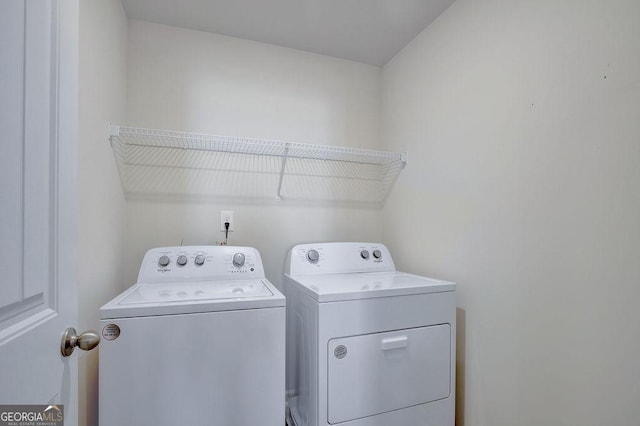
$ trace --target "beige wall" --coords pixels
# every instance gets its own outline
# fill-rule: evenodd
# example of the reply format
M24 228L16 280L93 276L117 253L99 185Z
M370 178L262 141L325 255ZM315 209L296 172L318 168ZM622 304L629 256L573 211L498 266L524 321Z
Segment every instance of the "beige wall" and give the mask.
M637 424L640 417L640 324L636 313L640 292L640 141L640 3L636 1L472 1L458 0L383 69L383 94L384 146L390 150L408 150L410 160L384 210L383 239L388 243L399 268L459 282L458 424L469 426L589 426Z
M119 292L122 280L124 217L124 200L111 148L106 138L108 121L123 121L126 116L126 81L127 21L119 0L101 0L97 1L80 1L79 88L78 199L78 330L98 329L98 310L100 306ZM79 425L97 425L98 405L98 349L90 352L77 351L79 358Z
M459 0L382 70L365 65L232 38L133 21L128 24L118 0L80 2L79 275L79 329L96 328L98 307L135 280L141 257L149 247L179 244L213 244L223 236L218 232L220 210L234 209L237 230L230 243L252 245L263 253L268 278L279 281L287 248L298 242L316 240L379 240L389 244L399 269L457 281L459 314L458 424L470 426L623 425L638 423L640 392L640 327L634 311L640 292L640 199L637 188L640 181L640 42L638 1L523 1ZM105 139L106 121L157 128L393 150L409 151L409 162L383 211L349 208L211 203L124 202L111 150ZM97 355L94 351L80 356L80 425L97 425Z
M380 68L300 51L218 35L137 21L130 21L127 96L128 123L132 126L323 144L332 144L353 147L380 148ZM132 201L127 203L127 248L125 252L125 285L134 282L144 251L156 246L173 245L213 244L224 237L220 230L220 210L234 210L235 232L230 235L230 244L254 246L260 250L268 277L277 285L281 278L286 251L294 244L316 240L377 240L381 237L380 210L305 206L282 203L253 204L203 203L169 203Z

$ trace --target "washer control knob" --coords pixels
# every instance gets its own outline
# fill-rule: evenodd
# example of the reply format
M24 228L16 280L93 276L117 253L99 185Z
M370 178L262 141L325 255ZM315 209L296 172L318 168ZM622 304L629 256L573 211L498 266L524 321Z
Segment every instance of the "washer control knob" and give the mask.
M177 262L176 263L180 266L185 266L187 263L187 258L185 255L181 255L177 258Z
M233 264L238 267L240 267L244 265L245 263L245 255L241 253L237 253L233 255Z
M382 255L381 251L376 249L376 250L373 251L373 254L374 258L379 259L380 259Z
M195 258L194 262L196 266L201 266L203 265L205 261L205 257L202 255L197 255Z
M164 255L160 257L158 261L158 265L161 267L165 267L169 265L170 261L169 257L165 255Z
M307 258L309 262L314 263L318 262L319 258L319 254L317 250L312 249L307 252Z
M368 259L369 257L369 251L367 250L362 250L360 254L363 259Z

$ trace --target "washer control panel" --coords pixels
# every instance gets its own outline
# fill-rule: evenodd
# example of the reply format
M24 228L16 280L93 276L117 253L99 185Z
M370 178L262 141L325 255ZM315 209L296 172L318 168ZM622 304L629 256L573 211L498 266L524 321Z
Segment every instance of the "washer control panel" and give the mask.
M163 247L151 249L146 253L142 262L138 277L138 283L193 281L205 281L215 279L244 279L265 278L263 267L260 254L255 248L247 247L221 246L179 246L177 247Z
M386 245L376 243L364 243L346 242L344 243L321 243L297 245L290 250L288 264L289 274L293 275L355 273L395 271L395 266Z

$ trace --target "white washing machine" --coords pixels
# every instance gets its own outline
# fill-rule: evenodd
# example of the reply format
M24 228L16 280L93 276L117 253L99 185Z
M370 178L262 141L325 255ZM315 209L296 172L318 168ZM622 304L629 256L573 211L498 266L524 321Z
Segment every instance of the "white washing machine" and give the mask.
M257 249L246 247L208 246L154 248L147 252L142 262L137 283L105 305L100 310L102 340L99 355L99 426L165 426L188 425L237 426L283 426L285 415L285 298L265 277L260 255Z
M289 253L288 269L283 282L283 291L287 299L287 382L290 425L301 426L349 425L355 426L453 426L455 415L455 284L396 271L391 255L385 245L366 243L320 243L295 246Z

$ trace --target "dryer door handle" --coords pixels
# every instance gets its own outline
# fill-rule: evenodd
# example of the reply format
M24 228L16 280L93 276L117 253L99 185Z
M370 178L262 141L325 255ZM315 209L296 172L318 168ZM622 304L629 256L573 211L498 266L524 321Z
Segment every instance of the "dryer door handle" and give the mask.
M408 337L405 335L399 336L389 338L385 338L381 340L381 349L385 351L388 350L402 348L408 346Z

